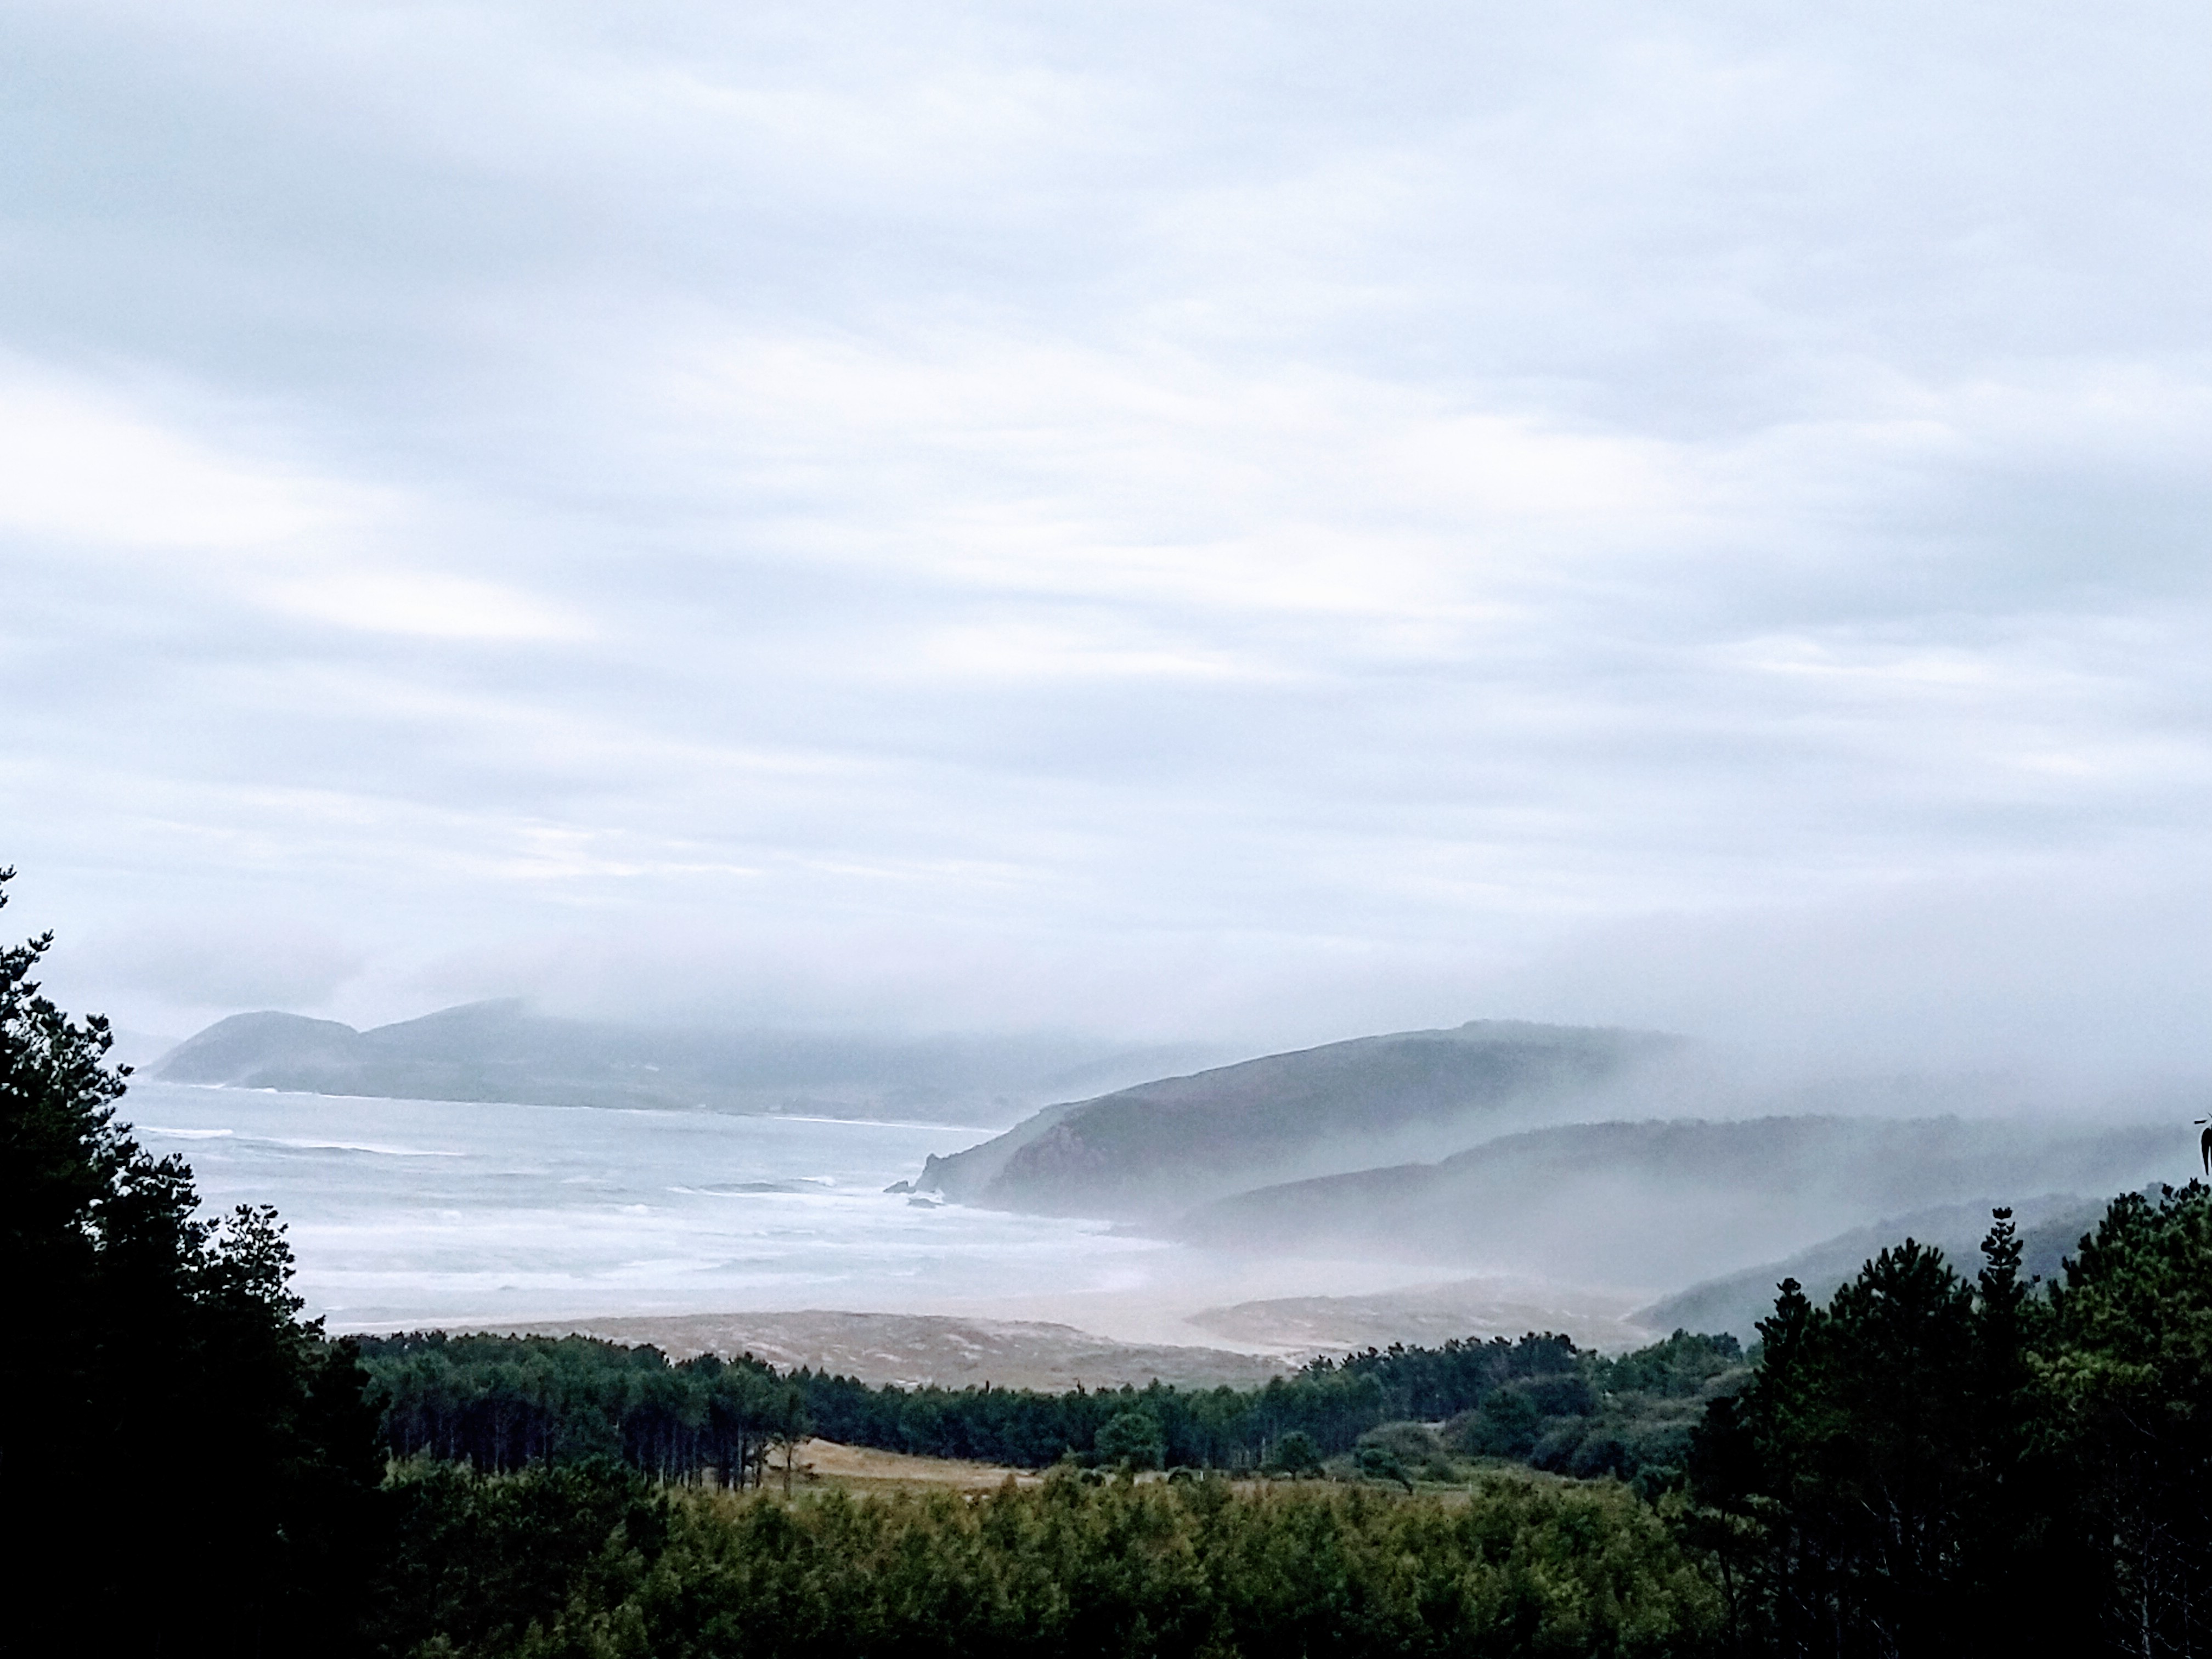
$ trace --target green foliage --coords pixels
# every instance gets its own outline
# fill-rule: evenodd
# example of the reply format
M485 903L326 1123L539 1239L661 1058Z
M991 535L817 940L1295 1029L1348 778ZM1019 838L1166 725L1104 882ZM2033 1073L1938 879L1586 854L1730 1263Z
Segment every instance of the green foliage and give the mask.
M1743 1404L1769 1493L1791 1521L1787 1548L1800 1567L1777 1613L1784 1634L1844 1619L1866 1631L1927 1627L1949 1605L1978 1457L1971 1433L1976 1343L1973 1291L1936 1253L1910 1241L1881 1253L1823 1310L1814 1308L1792 1283L1762 1328L1765 1359Z
M433 1332L362 1340L390 1447L402 1459L423 1455L465 1462L482 1472L507 1472L534 1463L570 1464L599 1459L617 1461L664 1480L712 1480L720 1486L758 1484L769 1453L812 1431L802 1385L748 1356L728 1363L709 1354L671 1366L659 1350L580 1338L455 1336Z
M1284 1435L1276 1443L1264 1467L1271 1473L1283 1474L1294 1479L1319 1474L1322 1469L1322 1461L1319 1449L1311 1437L1304 1431L1294 1430Z
M1100 1462L1140 1471L1161 1468L1165 1454L1165 1438L1158 1418L1148 1410L1140 1407L1116 1413L1098 1430L1094 1447Z
M853 1499L833 1492L798 1503L682 1497L655 1509L641 1489L609 1486L542 1495L562 1474L535 1472L496 1481L452 1475L410 1478L411 1525L398 1581L413 1586L483 1583L473 1602L413 1592L397 1599L390 1650L467 1656L729 1656L1082 1655L1692 1655L1708 1649L1722 1625L1722 1596L1651 1511L1617 1487L1568 1488L1494 1481L1455 1508L1323 1486L1232 1495L1223 1480L1093 1486L1059 1473L1039 1487L980 1496Z
M2039 1462L2064 1470L2073 1502L2064 1537L2071 1552L2091 1551L2105 1583L2104 1626L2108 1638L2179 1651L2206 1645L2206 1610L2212 1607L2212 1188L2197 1181L2154 1206L2138 1193L2117 1200L2052 1293L2046 1334L2029 1356Z
M1387 1445L1368 1444L1355 1448L1353 1467L1361 1476L1369 1480L1398 1484L1409 1493L1414 1490L1414 1484L1403 1462L1394 1449Z
M1455 1420L1452 1426L1460 1448L1472 1455L1524 1459L1533 1451L1544 1427L1543 1417L1525 1388L1509 1386L1489 1394L1477 1411Z
M1422 1480L1443 1482L1455 1482L1460 1477L1441 1435L1425 1424L1401 1422L1379 1425L1361 1435L1354 1452L1364 1458L1370 1452L1381 1452L1389 1462L1373 1460L1361 1463L1363 1473L1370 1473L1369 1462L1374 1462L1376 1478L1402 1480Z
M420 1650L510 1652L542 1621L578 1594L592 1594L592 1577L612 1548L658 1551L668 1534L671 1500L637 1474L604 1459L532 1473L526 1479L493 1479L453 1463L422 1459L399 1467L392 1481L397 1547L375 1589L371 1630L377 1649L397 1656Z
M115 1118L128 1073L105 1063L112 1039L104 1018L70 1019L31 977L51 939L0 951L0 1213L15 1340L0 1355L0 1506L19 1521L12 1570L52 1607L97 1611L104 1640L119 1648L173 1652L246 1650L312 1607L328 1629L325 1647L342 1651L359 1590L358 1558L375 1547L381 1455L356 1351L297 1322L289 1253L273 1210L242 1208L212 1222L200 1216L190 1170L179 1158L152 1158Z
M1685 1534L1713 1549L1743 1632L1783 1650L1877 1655L2016 1645L2025 1650L2187 1652L2212 1585L2212 1189L2196 1182L2154 1206L2137 1194L2118 1199L2046 1300L2020 1279L2021 1242L2002 1209L1984 1247L1987 1264L1972 1285L1913 1240L1880 1253L1823 1308L1788 1279L1767 1322L1758 1375L1741 1395L1715 1401L1695 1435L1691 1470L1701 1507L1685 1514Z
M1316 1382L1337 1377L1372 1384L1383 1419L1435 1421L1476 1407L1492 1390L1515 1383L1577 1374L1589 1361L1565 1335L1531 1334L1516 1340L1452 1339L1432 1349L1392 1345L1389 1349L1348 1355L1340 1363L1320 1358L1306 1367L1304 1376Z
M1572 1367L1536 1370L1504 1382L1484 1395L1479 1407L1452 1419L1445 1430L1452 1443L1468 1455L1523 1461L1545 1471L1583 1478L1612 1475L1632 1481L1651 1497L1681 1484L1692 1433L1711 1403L1742 1386L1751 1373L1739 1345L1731 1335L1696 1335L1679 1330L1663 1341L1614 1359L1595 1354L1572 1354Z
M1256 1469L1286 1434L1302 1433L1321 1459L1345 1456L1380 1425L1407 1422L1408 1401L1443 1413L1457 1408L1447 1437L1465 1453L1528 1461L1552 1473L1621 1475L1653 1494L1679 1482L1690 1429L1707 1401L1739 1385L1748 1373L1734 1339L1681 1334L1619 1360L1579 1352L1565 1338L1549 1334L1376 1352L1320 1361L1257 1389L1146 1388L1054 1395L1019 1389L873 1387L803 1369L784 1376L750 1358L669 1364L658 1350L579 1338L452 1336L438 1332L362 1341L395 1453L460 1459L487 1473L609 1456L665 1480L757 1481L766 1449L805 1432L859 1446L1038 1468L1072 1455L1114 1465ZM1400 1454L1405 1469L1423 1478L1454 1479L1443 1443Z

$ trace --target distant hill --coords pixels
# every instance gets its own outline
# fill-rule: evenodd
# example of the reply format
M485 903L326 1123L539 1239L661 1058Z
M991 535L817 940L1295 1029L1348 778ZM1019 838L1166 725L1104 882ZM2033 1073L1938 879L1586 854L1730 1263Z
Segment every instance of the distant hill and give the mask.
M1684 1283L1793 1252L1878 1216L1980 1199L1982 1194L2115 1190L2139 1185L2174 1164L2174 1136L2167 1127L2130 1127L2092 1132L1951 1117L1907 1120L1806 1116L1743 1120L1583 1123L1502 1137L1436 1163L1385 1167L1266 1188L1218 1200L1188 1212L1170 1229L1176 1237L1222 1249L1321 1256L1368 1255L1479 1272L1522 1271L1571 1281L1657 1286Z
M1683 1328L1703 1332L1731 1332L1747 1343L1755 1339L1757 1322L1771 1312L1778 1285L1784 1279L1796 1279L1815 1302L1824 1303L1879 1251L1910 1237L1942 1249L1959 1272L1971 1278L1982 1269L1981 1242L1992 1224L1991 1209L2002 1200L1987 1200L1917 1212L1847 1231L1786 1258L1702 1283L1631 1314L1633 1322L1657 1334ZM2052 1194L2011 1204L2023 1246L2023 1272L2051 1281L2060 1278L2063 1257L2077 1253L2079 1238L2094 1230L2109 1201Z
M769 1031L711 1032L626 1026L545 1017L514 1000L470 1004L368 1030L283 1012L245 1013L220 1021L170 1050L150 1073L164 1081L386 1097L812 1113L990 1125L1082 1087L1112 1086L1200 1056L1194 1047L1126 1049L1054 1037L885 1037Z
M1158 1219L1221 1195L1291 1178L1443 1152L1532 1115L1558 1115L1566 1102L1589 1103L1680 1048L1680 1040L1649 1033L1478 1021L1458 1028L1374 1036L1265 1057L1051 1107L993 1140L949 1158L932 1158L916 1186L969 1203L1037 1212Z

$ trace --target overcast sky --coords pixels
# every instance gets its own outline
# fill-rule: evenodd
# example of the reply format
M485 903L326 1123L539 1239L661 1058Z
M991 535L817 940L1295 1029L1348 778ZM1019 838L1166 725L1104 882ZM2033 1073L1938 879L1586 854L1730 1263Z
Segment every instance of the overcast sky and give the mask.
M1751 5L269 5L15 0L0 40L0 858L21 868L9 929L61 928L52 986L155 1032L263 1006L373 1022L486 994L715 1020L1304 1041L1498 1014L1755 1033L1784 1046L2212 1067L2212 11L2173 4Z

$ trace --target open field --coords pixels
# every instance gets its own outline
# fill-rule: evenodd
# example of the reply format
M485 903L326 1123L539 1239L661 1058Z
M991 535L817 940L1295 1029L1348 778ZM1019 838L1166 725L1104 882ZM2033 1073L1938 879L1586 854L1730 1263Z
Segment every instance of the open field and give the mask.
M989 1464L910 1455L809 1438L799 1445L794 1473L793 1494L832 1488L860 1493L952 1492L972 1492L999 1490L1010 1478L1018 1488L1037 1486L1045 1479L1043 1473ZM1562 1484L1559 1477L1545 1474L1520 1463L1486 1458L1454 1460L1465 1479L1453 1483L1425 1479L1417 1483L1421 1494L1454 1506L1467 1501L1472 1481L1482 1477L1546 1485ZM1247 1495L1285 1483L1249 1476L1231 1481L1231 1489ZM781 1462L771 1465L762 1490L774 1496L783 1490ZM1401 1488L1386 1481L1371 1484L1371 1490L1385 1495L1396 1494ZM1167 1477L1155 1470L1135 1477L1140 1482L1159 1482Z
M1018 1486L1036 1486L1042 1478L1035 1473L987 1464L922 1457L842 1444L822 1439L808 1439L798 1449L797 1469L802 1480L811 1486L829 1485L855 1492L985 1491L997 1489L1011 1478ZM780 1492L781 1478L780 1467L771 1467L763 1489Z

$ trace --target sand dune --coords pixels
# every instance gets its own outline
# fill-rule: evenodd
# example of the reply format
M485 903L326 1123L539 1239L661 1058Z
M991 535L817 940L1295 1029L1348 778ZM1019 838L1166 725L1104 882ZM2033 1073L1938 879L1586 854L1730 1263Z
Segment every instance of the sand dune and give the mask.
M872 1383L958 1388L983 1384L1056 1390L1145 1385L1154 1380L1188 1386L1254 1385L1286 1369L1279 1358L1211 1348L1121 1343L1060 1323L925 1316L807 1310L552 1321L497 1328L521 1334L584 1334L625 1343L651 1343L678 1359L705 1352L730 1356L747 1352L784 1369L802 1366L856 1376Z
M1504 1278L1473 1278L1365 1295L1304 1297L1253 1300L1189 1315L1188 1323L1212 1335L1296 1357L1318 1352L1338 1353L1398 1342L1434 1347L1452 1338L1516 1337L1532 1330L1566 1334L1584 1347L1616 1350L1650 1341L1651 1334L1626 1317L1636 1298L1626 1294Z

